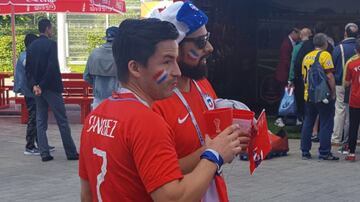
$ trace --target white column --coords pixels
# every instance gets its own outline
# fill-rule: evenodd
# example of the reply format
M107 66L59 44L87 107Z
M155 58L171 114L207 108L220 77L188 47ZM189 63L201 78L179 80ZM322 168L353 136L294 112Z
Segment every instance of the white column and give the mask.
M66 18L66 14L64 13L57 13L57 38L58 52L58 56L60 68L61 73L62 72L68 72L68 70L66 60L66 30L65 26Z
M106 30L109 26L109 16L107 13L105 16L106 20L105 18L105 28Z
M16 37L15 20L15 10L14 5L11 5L11 22L12 38L12 62L14 70L14 74L15 73L16 63L16 39L15 35Z
M66 58L69 57L69 39L68 35L69 31L68 33L69 28L69 24L67 23L65 23L65 45L66 53L65 51L66 55Z

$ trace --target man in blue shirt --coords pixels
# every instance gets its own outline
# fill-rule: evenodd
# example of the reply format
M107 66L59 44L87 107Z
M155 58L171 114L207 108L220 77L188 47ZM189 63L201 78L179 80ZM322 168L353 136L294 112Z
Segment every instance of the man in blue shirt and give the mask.
M345 97L345 88L343 84L344 70L346 62L353 56L356 54L355 49L355 44L356 38L358 34L358 26L354 23L349 23L345 26L344 39L338 46L336 46L332 54L333 60L335 66L335 70L336 92L335 112L334 123L334 127L332 137L332 143L337 144L341 143L346 144L348 139L348 134L344 133L345 125L345 118L347 113L346 110L346 105L344 101Z

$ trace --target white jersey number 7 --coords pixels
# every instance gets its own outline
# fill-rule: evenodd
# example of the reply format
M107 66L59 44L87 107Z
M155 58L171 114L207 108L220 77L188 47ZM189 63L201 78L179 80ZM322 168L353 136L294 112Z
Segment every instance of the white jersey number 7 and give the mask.
M103 181L107 171L107 159L106 152L102 150L98 149L94 147L93 150L93 154L94 154L102 158L101 172L97 175L97 182L96 186L97 196L99 202L102 202L102 199L100 190L100 186Z

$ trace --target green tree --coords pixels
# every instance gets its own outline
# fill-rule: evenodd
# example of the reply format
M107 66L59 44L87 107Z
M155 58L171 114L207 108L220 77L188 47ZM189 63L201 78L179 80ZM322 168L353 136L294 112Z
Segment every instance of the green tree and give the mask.
M94 48L98 47L106 41L104 39L103 41L104 34L102 33L88 33L87 36L87 52L90 53Z
M12 37L10 36L3 36L1 37L0 38L0 64L1 64L0 68L0 72L9 72L13 71L12 58ZM18 56L20 52L24 51L25 50L25 46L23 42L25 37L25 35L20 35L16 36L16 38L17 43L16 44L16 56Z

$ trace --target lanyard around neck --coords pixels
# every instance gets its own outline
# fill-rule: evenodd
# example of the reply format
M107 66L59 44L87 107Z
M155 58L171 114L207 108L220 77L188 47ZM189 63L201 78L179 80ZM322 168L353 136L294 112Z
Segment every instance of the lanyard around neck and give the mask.
M177 87L176 89L175 87L174 91L175 93L179 98L187 110L191 118L193 124L196 130L198 138L202 146L203 145L205 144L205 142L202 135L200 128L195 118L194 114L185 98ZM204 98L203 93L200 88L196 81L192 80L194 83L202 98L204 99ZM205 103L205 104L209 110L210 110L207 104ZM202 101L206 102L204 100Z
M132 100L137 101L150 108L150 106L146 101L139 97L139 96L129 89L124 87L122 87L118 89L117 92L119 94L124 94L129 93L127 94L131 94L136 98L125 98L126 101L127 100ZM121 98L120 98L120 99L125 100Z
M201 131L198 124L192 111L188 103L185 98L179 90L178 88L175 88L174 91L176 94L180 99L187 110L191 118L193 124L196 130L198 138L202 146L205 143L203 138L202 135Z

